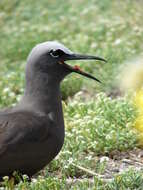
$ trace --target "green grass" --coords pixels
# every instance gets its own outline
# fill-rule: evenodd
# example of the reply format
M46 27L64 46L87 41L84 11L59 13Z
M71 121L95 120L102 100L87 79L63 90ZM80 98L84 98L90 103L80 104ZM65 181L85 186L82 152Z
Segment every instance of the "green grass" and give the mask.
M93 190L97 189L95 190L127 190L125 189L134 190L142 190L143 182L143 176L142 172L137 172L133 170L129 170L128 172L125 172L121 175L116 176L113 180L107 183L95 177L94 178L90 178L90 180L86 179L86 178L76 182L74 180L69 182L65 178L58 180L58 179L54 177L50 177L44 178L41 176L34 180L30 183L28 181L27 176L24 176L24 182L20 182L16 187L17 190L42 190L48 189L49 190L53 189L54 190L60 190L62 189L67 190L71 189L72 190L86 190L88 189ZM8 182L7 178L6 178L4 183L3 186L7 188L12 189L13 187L13 185Z
M94 0L89 2L85 1L60 1L60 7L58 1L50 1L43 0L39 3L32 0L28 1L27 0L21 1L14 0L11 2L7 1L1 1L0 6L1 15L0 16L0 29L1 27L0 36L1 42L0 51L1 63L6 62L7 70L11 69L19 71L19 67L24 63L29 52L34 45L42 41L51 40L57 40L63 43L74 51L79 52L98 55L108 59L108 64L88 62L89 63L80 63L84 68L91 71L101 79L104 83L103 87L93 84L94 88L104 91L110 90L114 86L113 82L116 76L118 66L124 61L134 56L138 53L142 52L142 38L143 32L141 15L142 17L142 2L131 2L133 1L120 2L105 0L101 2ZM81 87L80 83L77 88L80 89Z
M70 1L44 0L39 1L29 0L17 1L19 0L6 0L0 2L0 100L0 106L2 107L14 105L20 98L23 93L24 85L24 69L28 53L34 45L40 42L50 40L57 40L63 43L73 51L101 56L107 59L109 63L93 62L77 62L81 67L94 75L102 81L102 85L74 74L65 79L61 87L62 95L67 104L63 103L66 128L66 136L64 146L58 157L44 170L45 177L37 177L37 181L29 183L27 181L18 183L18 189L102 189L141 189L143 181L142 172L130 171L115 177L113 181L106 183L98 179L94 178L93 183L90 183L90 176L73 165L80 165L93 171L99 173L104 172L104 166L96 161L96 157L100 155L109 155L113 151L124 151L132 149L138 145L137 139L137 135L132 129L133 123L136 115L133 107L128 97L112 99L105 95L111 93L116 87L116 80L118 76L119 67L126 61L141 54L143 49L142 40L143 33L142 18L142 9L143 5L142 1L133 1L129 0L123 1L97 0L85 1L87 0L78 1L74 0ZM82 89L86 89L90 98L75 97L71 101L69 97L73 96ZM70 178L86 178L87 181L68 184L66 179ZM4 187L9 187L6 181Z

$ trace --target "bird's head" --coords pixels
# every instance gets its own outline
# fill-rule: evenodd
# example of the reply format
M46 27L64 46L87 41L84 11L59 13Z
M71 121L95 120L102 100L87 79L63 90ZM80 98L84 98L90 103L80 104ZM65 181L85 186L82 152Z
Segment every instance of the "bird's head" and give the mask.
M79 66L72 66L66 63L65 62L65 61L74 60L94 60L107 61L104 59L99 57L88 55L83 55L74 53L64 46L64 45L54 41L50 41L42 43L41 43L35 46L32 50L28 57L27 69L27 73L31 71L34 71L34 75L36 75L36 73L44 73L54 80L56 80L60 81L67 75L73 72L77 73L84 76L95 80L99 82L101 82L99 80L90 74L85 72L86 71L81 70Z

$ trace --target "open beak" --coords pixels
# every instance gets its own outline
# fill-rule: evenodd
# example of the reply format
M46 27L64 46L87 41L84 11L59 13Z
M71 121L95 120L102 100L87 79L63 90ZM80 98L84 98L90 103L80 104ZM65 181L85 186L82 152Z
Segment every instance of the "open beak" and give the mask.
M86 77L97 81L100 82L100 80L99 80L90 74L85 72L86 71L82 71L79 66L75 65L77 66L71 66L67 64L64 62L65 61L72 60L97 60L107 62L105 59L95 56L89 55L73 54L69 54L65 56L65 57L63 62L62 60L61 62L60 60L60 64L64 64L62 65L64 66L72 72L73 72L77 73Z

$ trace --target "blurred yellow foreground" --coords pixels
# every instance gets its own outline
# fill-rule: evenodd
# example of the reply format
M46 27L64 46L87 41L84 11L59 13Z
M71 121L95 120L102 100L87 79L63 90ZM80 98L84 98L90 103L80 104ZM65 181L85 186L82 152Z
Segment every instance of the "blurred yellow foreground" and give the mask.
M123 92L131 90L133 94L133 102L134 104L137 108L137 118L136 118L134 126L135 128L139 133L139 141L140 145L143 145L143 57L136 60L131 63L124 64L126 65L122 71L123 71L121 75L121 80L120 87Z

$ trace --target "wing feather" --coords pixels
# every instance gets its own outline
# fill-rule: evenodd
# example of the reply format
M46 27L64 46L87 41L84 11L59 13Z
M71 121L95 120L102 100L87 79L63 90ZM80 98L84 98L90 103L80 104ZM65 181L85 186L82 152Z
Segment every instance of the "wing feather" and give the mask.
M48 117L44 116L40 116L37 114L29 112L23 111L24 112L20 112L8 113L0 114L0 157L7 151L12 152L10 151L14 149L12 148L14 147L20 148L20 145L25 144L29 144L33 143L33 147L35 142L35 144L36 144L41 141L44 141L47 137L48 134L49 136L49 126L50 126L52 122L51 121Z

